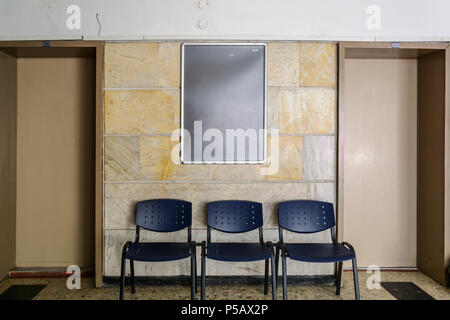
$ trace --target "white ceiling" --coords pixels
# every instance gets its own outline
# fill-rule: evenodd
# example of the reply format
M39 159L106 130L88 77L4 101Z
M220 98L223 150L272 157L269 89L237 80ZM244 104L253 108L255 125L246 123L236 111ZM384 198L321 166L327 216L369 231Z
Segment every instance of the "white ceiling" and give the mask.
M450 1L446 0L277 0L30 0L1 0L0 5L0 40L48 40L57 39L116 40L201 39L222 40L266 40L393 41L450 41ZM70 14L65 12L70 5L76 5L80 8L81 18L81 28L77 30L70 30L65 26ZM379 19L369 21L379 21L379 29L368 29L367 22L374 15L367 12L370 5L377 5L379 9Z

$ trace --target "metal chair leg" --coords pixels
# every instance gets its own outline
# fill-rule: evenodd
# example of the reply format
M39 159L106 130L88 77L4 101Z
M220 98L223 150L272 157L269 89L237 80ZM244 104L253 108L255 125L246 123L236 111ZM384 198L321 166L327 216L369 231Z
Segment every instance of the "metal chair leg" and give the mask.
M268 293L268 288L269 272L269 259L266 259L265 262L265 275L264 282L264 295L267 295Z
M191 276L192 280L191 287L191 300L195 300L195 288L196 284L195 269L195 256L194 252L195 248L194 246L191 251L191 258L190 256L191 264Z
M342 274L342 270L343 264L342 262L338 262L337 264L336 277L336 295L339 296L340 294L341 284Z
M123 300L124 296L125 278L126 264L126 253L128 249L128 248L132 243L131 241L127 241L124 245L123 247L121 261L121 267L120 284L120 288L119 299L122 300ZM132 271L134 276L134 265Z
M355 294L355 298L356 300L360 300L359 285L358 275L357 270L357 266L356 257L352 259L352 264L353 272L354 284Z
M286 300L288 299L287 292L287 273L286 258L286 254L283 249L281 254L282 256L282 267L283 285L283 299Z
M196 255L197 255L196 251L196 247L194 247L194 270L195 280L195 284L194 289L196 294L198 293L197 276L197 260Z
M205 299L206 281L206 261L205 248L206 247L202 246L201 265L201 300L203 300Z
M131 284L131 293L134 294L135 294L136 290L135 289L135 279L134 264L134 260L130 260L130 264L131 278L130 280Z
M126 259L122 258L121 267L120 288L119 299L122 300L123 300L124 294L125 276L125 260Z
M278 278L279 261L280 253L280 249L277 245L276 251L275 264L275 270L276 278Z
M125 245L122 252L121 267L120 284L119 299L122 300L123 300L124 295L125 277L126 262L125 257L126 249L126 245Z
M272 299L275 300L277 299L277 285L276 276L275 269L276 271L275 260L272 252L271 263L272 281Z

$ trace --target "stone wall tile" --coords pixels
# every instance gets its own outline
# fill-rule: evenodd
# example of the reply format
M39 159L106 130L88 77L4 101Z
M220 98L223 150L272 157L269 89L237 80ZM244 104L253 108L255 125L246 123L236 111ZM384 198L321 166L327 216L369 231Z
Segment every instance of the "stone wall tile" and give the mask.
M279 152L278 157L279 168L277 172L271 175L267 175L266 178L268 180L302 180L302 136L279 136L279 148L274 150ZM270 152L274 152L273 151L271 146L274 140L272 136L269 140L269 148ZM271 161L275 161L277 157L271 153Z
M139 180L141 175L140 173L139 156L139 138L131 136L132 137L105 137L104 144L104 167L105 175L104 177L105 181L132 180L131 181Z
M106 43L105 48L105 62L104 60L105 84L105 88L153 88L157 86L158 78L158 43L143 43Z
M180 49L180 43L176 42L167 42L163 43L158 43L158 64L159 68L158 79L158 87L164 88L171 87L180 87Z
M335 90L324 88L322 89L280 89L279 102L279 127L281 133L334 133L335 129Z
M210 177L210 165L202 164L181 164L179 157L179 143L176 141L171 141L171 137L163 136L152 136L148 137L140 137L140 164L142 175L144 180L154 180L158 181L173 180L208 180Z
M302 154L303 154L302 158L303 178L306 180L331 180L335 179L336 173L336 159L335 140L335 136L305 136L303 139Z
M180 94L179 90L107 90L105 93L105 134L170 134L180 126Z
M336 44L332 43L301 43L300 48L300 86L336 86Z
M268 55L268 86L299 86L300 60L300 43L279 43L269 43L267 47Z

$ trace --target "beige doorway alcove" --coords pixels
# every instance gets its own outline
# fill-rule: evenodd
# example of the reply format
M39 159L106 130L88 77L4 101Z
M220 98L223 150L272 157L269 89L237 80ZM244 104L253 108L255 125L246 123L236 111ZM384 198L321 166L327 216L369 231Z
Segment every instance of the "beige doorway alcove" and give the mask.
M449 127L450 103L450 53L447 43L339 43L338 182L338 238L354 244L360 268L374 266L387 269L418 269L442 284L446 284L446 268L450 261L450 217L449 188L450 176L448 168L450 131Z
M0 249L2 253L0 260L0 278L5 277L12 268L33 268L64 267L75 265L89 269L95 269L97 287L101 284L102 267L101 258L102 167L103 89L102 79L103 59L103 42L62 41L25 41L21 42L0 42L0 158L1 171L0 202Z

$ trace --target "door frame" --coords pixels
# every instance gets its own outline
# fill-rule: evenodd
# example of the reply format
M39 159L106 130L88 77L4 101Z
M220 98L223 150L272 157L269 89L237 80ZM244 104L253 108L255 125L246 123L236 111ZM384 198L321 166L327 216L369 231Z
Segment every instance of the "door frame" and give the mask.
M103 178L103 143L104 113L103 109L104 103L104 81L103 77L104 55L104 42L100 41L60 40L55 41L0 41L0 47L25 48L60 47L61 48L95 48L96 69L95 94L96 98L95 107L95 182L95 234L94 238L95 250L95 286L98 288L102 286L103 266Z
M402 49L432 49L445 50L446 69L445 82L446 80L445 99L445 160L446 168L450 167L450 49L449 42L350 42L339 42L337 55L338 61L338 90L337 94L338 98L337 113L337 144L337 164L336 168L337 172L336 195L336 204L337 236L339 241L344 241L343 235L345 214L343 209L344 203L344 159L345 137L344 133L345 111L345 58L347 49L366 49L368 59L370 55L370 50L399 48ZM445 175L445 200L444 204L445 208L445 231L450 229L450 170L446 170ZM446 256L449 257L450 251L450 236L448 231L446 233ZM361 57L363 57L365 50L361 50Z

